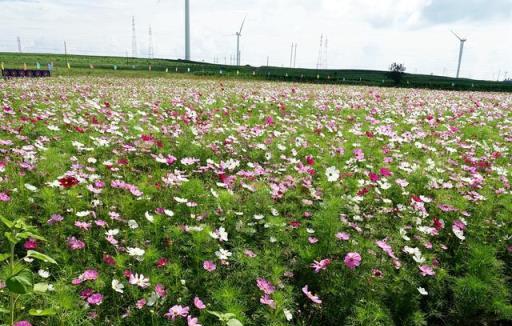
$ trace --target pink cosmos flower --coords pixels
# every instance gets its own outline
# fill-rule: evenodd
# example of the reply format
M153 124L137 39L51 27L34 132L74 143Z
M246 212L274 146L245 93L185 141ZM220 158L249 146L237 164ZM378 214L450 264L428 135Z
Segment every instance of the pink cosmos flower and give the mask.
M72 236L67 239L67 241L68 247L72 250L81 250L81 249L85 248L85 243L82 241L77 239L73 236Z
M201 326L203 325L199 324L198 318L194 317L189 315L188 317L187 315L187 326Z
M350 269L353 270L360 265L361 261L361 257L359 253L354 252L350 252L345 256L344 261L345 265Z
M260 303L267 305L273 309L277 308L276 307L275 301L272 299L271 298L268 294L264 294L260 299Z
M33 325L29 322L25 320L20 321L16 322L13 326L31 326Z
M271 294L275 291L275 287L273 286L271 282L263 278L258 278L256 281L258 288L266 294Z
M64 219L61 215L57 214L53 214L49 220L48 219L47 224L52 225L62 221Z
M329 259L322 259L324 260L316 261L315 259L314 263L311 264L311 266L314 270L315 273L317 273L321 271L326 269L329 264L330 266L331 260Z
M422 276L431 276L435 275L435 272L431 266L425 265L421 265L420 267L419 265L420 272Z
M337 239L346 241L350 239L350 235L344 232L340 232L336 234L336 237Z
M0 192L0 201L5 202L9 201L10 199L10 197L5 193L4 192Z
M354 157L355 155L356 160L360 161L364 160L364 153L362 149L358 148L356 149L353 150Z
M311 236L309 238L308 236L308 241L310 244L314 244L318 242L319 241L318 238Z
M194 302L194 306L198 309L202 310L206 308L206 306L200 298L196 296L193 301Z
M188 306L184 307L180 305L173 305L169 310L164 316L169 319L174 320L178 317L185 317L187 316L189 312L189 308Z
M216 265L212 262L207 260L203 262L203 268L209 272L211 272L215 270L216 270Z
M99 305L102 303L103 299L103 295L99 293L95 293L93 294L87 298L87 302L92 305Z
M139 310L143 308L146 304L146 300L145 299L141 299L137 301L136 304L137 309L139 309Z
M85 272L79 277L83 280L96 280L98 276L98 272L95 270L94 269L90 269L90 270L83 271Z
M166 295L166 290L163 284L157 283L155 287L155 292L158 296L162 298L163 297Z
M302 292L314 303L317 304L321 304L322 302L318 296L313 294L313 293L308 290L308 285L306 285L302 288Z

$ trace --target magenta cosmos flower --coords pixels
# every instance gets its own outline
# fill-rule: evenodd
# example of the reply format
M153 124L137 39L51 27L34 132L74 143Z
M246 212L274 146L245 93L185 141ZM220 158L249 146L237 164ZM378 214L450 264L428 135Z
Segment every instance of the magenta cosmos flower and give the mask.
M354 252L350 252L345 256L344 261L345 265L350 269L353 270L360 265L362 259L359 253Z

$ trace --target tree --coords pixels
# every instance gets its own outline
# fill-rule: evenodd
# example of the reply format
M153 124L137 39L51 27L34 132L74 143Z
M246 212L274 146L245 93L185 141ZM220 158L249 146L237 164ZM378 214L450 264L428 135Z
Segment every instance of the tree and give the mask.
M406 69L405 65L401 64L395 62L391 64L389 68L389 72L387 73L387 77L393 80L397 84L399 84L403 76Z

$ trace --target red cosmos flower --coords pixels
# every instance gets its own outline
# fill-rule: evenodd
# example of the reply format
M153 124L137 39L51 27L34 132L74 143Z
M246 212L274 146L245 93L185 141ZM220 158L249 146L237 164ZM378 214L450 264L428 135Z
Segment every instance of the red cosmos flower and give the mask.
M67 189L79 184L79 183L78 179L72 176L67 176L58 180L61 186Z
M118 159L117 163L120 165L127 165L129 163L128 159L124 158L119 158L121 159Z
M439 219L434 217L433 220L434 228L438 231L444 228L444 223L443 221Z
M114 258L112 256L108 255L104 255L103 258L103 262L107 264L108 265L112 266L116 264L116 262Z
M296 221L292 221L288 223L291 227L295 229L299 227L300 227L301 223L302 222Z
M377 174L373 172L370 172L368 175L371 181L374 182L378 181L380 178L381 177Z
M306 157L306 161L308 165L313 166L315 164L315 160L314 160L313 156L309 155L307 156Z
M374 137L374 133L370 131L367 131L365 132L367 137L369 138L373 138Z
M168 263L168 259L164 258L161 258L155 263L156 267L160 268L165 267Z
M357 192L358 197L359 196L363 196L369 192L368 188L364 187L366 188L363 188Z
M154 138L150 135L141 135L141 139L145 142L150 142L154 140Z
M25 249L28 250L36 249L38 247L36 239L30 238L25 241L24 246Z

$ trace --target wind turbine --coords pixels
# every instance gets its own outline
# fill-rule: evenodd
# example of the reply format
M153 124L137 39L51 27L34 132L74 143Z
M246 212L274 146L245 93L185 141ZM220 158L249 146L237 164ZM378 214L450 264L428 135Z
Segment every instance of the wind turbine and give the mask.
M242 31L246 18L246 16L245 16L240 27L240 31L235 34L237 37L237 47L236 58L236 62L237 66L240 66L240 48L239 50L240 39Z
M455 32L452 31L453 34L458 38L460 42L460 46L458 64L456 77L458 80L460 71L462 57L463 53L464 43L468 40L463 38L462 38L458 36Z
M190 48L190 13L189 0L185 0L185 60L189 60L191 59Z

